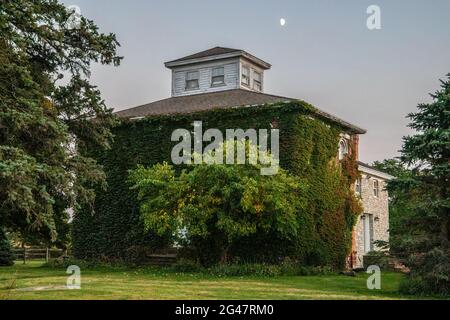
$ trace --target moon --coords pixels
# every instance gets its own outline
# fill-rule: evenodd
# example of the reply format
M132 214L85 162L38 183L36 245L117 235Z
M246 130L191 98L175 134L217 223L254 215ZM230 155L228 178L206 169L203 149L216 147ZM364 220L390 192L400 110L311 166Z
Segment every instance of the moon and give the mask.
M280 21L280 25L283 26L286 24L286 20L283 18L281 18Z

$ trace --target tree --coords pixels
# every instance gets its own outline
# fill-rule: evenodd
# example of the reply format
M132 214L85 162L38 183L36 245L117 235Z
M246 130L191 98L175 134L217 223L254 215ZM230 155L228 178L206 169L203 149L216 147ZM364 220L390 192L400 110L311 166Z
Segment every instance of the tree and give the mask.
M188 171L184 171L178 176L170 165L164 163L148 168L140 166L130 174L130 179L141 203L140 212L146 228L154 231L160 235L172 235L173 241L190 245L196 250L201 262L205 265L228 260L231 246L237 241L256 234L270 241L272 234L278 238L293 241L300 237L301 219L305 209L305 185L297 178L289 175L282 169L275 176L261 176L259 165L227 165L217 164L211 165L203 164L195 166Z
M82 204L92 202L95 196L93 186L104 183L104 174L101 168L93 159L83 156L82 150L86 148L107 148L112 137L110 129L115 123L115 118L100 96L99 90L89 82L91 63L98 63L118 66L121 59L115 52L119 45L114 34L102 34L93 22L80 16L74 26L74 14L56 0L3 0L0 5L0 226L25 234L33 233L47 240L56 240L58 236L58 223L67 223L67 208L76 208Z
M14 261L13 253L12 253L10 244L3 230L1 228L0 230L0 266L9 266L13 265Z
M431 96L434 100L428 104L419 104L417 113L412 113L407 116L411 119L410 127L416 130L416 134L405 137L400 159L403 165L410 170L389 183L388 187L392 194L399 195L409 212L403 217L404 225L404 233L400 240L405 252L410 256L408 263L412 270L410 282L412 286L404 286L410 292L450 293L450 247L449 234L450 212L450 167L450 73L447 80L442 82L441 89Z
M410 174L411 170L405 167L403 163L399 160L399 159L396 158L392 159L386 159L382 161L376 161L371 165L375 168L391 175L397 178L402 178Z

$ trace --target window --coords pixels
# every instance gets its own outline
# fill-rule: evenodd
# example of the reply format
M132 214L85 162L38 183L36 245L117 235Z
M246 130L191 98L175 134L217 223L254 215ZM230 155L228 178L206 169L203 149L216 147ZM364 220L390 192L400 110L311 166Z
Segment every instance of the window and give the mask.
M374 180L373 183L373 192L375 197L378 197L379 195L379 182L378 180Z
M253 89L259 91L263 90L262 89L262 77L260 72L254 71Z
M355 186L355 193L360 196L361 196L362 187L361 184L362 182L361 177L359 177L356 179Z
M243 65L242 70L242 76L241 83L247 86L251 85L250 84L250 69L248 67L244 67Z
M186 87L185 85L186 90L194 90L199 88L199 72L197 71L189 71L191 72L187 72L186 77Z
M211 85L214 86L218 86L223 85L225 84L224 75L224 67L218 67L212 69L212 74Z
M345 140L346 139L341 139L339 143L339 160L343 160L345 156L348 152L348 148L347 143Z

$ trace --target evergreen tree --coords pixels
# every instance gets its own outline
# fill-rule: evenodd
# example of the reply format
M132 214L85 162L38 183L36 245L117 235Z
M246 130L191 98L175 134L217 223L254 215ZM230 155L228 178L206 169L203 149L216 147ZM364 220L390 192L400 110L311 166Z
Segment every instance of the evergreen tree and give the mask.
M404 250L409 256L408 263L412 271L409 284L404 285L405 290L415 293L419 291L423 292L448 294L450 290L450 246L449 233L450 211L450 87L450 73L446 81L442 81L441 89L430 96L434 99L431 103L418 105L418 113L412 113L408 116L411 120L410 127L417 132L413 135L405 137L400 159L405 166L411 169L410 173L403 175L389 183L389 189L394 193L407 195L410 202L408 207L410 211L404 220L404 233L401 240Z
M13 260L14 260L9 241L6 237L4 231L0 229L0 266L10 266L14 264Z
M110 128L116 123L111 109L106 107L97 88L89 83L90 65L96 63L110 65L119 65L121 58L115 53L118 45L114 34L102 34L93 22L81 16L77 16L56 0L1 0L0 5L0 227L6 227L11 231L34 237L43 237L44 241L57 239L59 231L68 228L58 227L58 223L67 223L67 208L75 208L94 199L94 184L104 184L105 178L102 169L92 158L86 157L79 151L85 148L106 148L111 139Z

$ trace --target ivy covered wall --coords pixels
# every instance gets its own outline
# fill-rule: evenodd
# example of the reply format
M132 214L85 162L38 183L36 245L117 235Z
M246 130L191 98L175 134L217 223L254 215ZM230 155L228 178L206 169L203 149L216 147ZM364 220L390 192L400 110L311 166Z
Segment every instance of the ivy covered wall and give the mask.
M304 230L296 243L284 244L278 243L276 238L270 240L253 238L244 239L234 245L233 254L237 257L259 260L267 259L267 252L271 252L272 256L283 255L293 256L310 265L328 265L338 267L342 267L351 247L351 231L356 218L361 209L350 187L357 175L356 153L357 143L357 136L352 136L349 155L340 164L336 159L340 134L345 130L336 124L324 119L316 118L312 106L302 101L246 108L220 109L193 114L149 117L138 121L123 120L119 126L114 130L115 140L110 150L98 154L94 149L90 151L103 166L107 176L108 187L106 191L98 189L93 214L89 207L76 211L73 226L73 253L77 258L90 259L116 259L132 261L141 259L143 250L160 248L167 245L166 240L149 233L144 234L134 193L130 191L127 181L128 170L135 168L137 164L148 166L165 161L170 162L171 149L179 142L171 142L171 134L176 129L183 128L193 131L193 121L203 121L203 132L210 128L227 129L265 129L278 128L280 132L280 163L282 167L305 179L309 187L308 195L309 215L303 218Z

